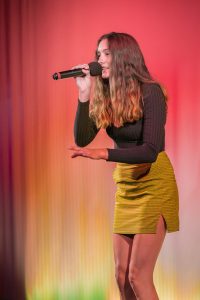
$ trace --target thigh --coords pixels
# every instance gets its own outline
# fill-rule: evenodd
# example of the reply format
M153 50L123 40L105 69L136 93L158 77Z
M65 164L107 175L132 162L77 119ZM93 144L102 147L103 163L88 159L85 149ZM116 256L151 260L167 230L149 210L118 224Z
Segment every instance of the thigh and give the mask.
M142 272L143 271L147 273L145 274L153 275L153 270L158 256L166 234L166 231L165 222L162 216L160 216L159 220L158 220L156 232L155 234L136 234L133 241L132 250L130 260L130 271L134 269L134 270Z
M113 242L114 254L115 264L118 269L120 269L125 272L127 269L129 265L129 262L131 254L133 239L133 235L115 234L113 234Z

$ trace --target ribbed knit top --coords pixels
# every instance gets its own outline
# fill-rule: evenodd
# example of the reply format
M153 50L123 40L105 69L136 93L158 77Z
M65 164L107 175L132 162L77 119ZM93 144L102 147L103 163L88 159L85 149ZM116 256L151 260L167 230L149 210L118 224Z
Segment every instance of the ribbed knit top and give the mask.
M108 149L108 161L109 161L133 164L153 162L156 160L158 153L165 149L165 134L166 112L166 102L161 88L156 84L148 83L142 84L143 102L143 117L138 121L131 123L126 123L121 127L116 127L113 125L106 128L106 132L114 140L114 149ZM83 147L89 144L95 137L99 130L96 126L95 122L89 117L89 101L83 103L78 100L78 105L75 119L74 130L75 142L78 146Z

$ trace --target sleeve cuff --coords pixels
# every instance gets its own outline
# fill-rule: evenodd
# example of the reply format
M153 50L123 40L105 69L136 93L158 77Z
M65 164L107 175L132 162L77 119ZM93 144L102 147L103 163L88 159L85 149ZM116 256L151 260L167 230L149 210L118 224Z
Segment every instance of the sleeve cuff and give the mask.
M106 161L113 161L112 158L112 150L114 149L107 148L108 154L108 159L107 157Z
M89 104L89 98L87 101L83 102L78 99L78 104L81 106L88 106Z

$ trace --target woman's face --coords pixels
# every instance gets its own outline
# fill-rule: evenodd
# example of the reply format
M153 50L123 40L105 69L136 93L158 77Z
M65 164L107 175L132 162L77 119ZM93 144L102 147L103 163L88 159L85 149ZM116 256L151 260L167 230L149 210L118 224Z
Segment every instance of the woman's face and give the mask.
M108 40L106 39L104 39L99 43L97 51L98 62L102 67L102 78L109 78L110 73L111 61L111 54L108 45Z

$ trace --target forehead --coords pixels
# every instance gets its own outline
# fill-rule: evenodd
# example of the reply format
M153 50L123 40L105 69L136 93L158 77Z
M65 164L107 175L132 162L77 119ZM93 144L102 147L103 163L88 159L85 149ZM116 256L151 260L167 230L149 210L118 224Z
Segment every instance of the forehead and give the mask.
M102 51L106 49L108 49L108 40L107 39L103 39L99 44L97 50L98 51Z

